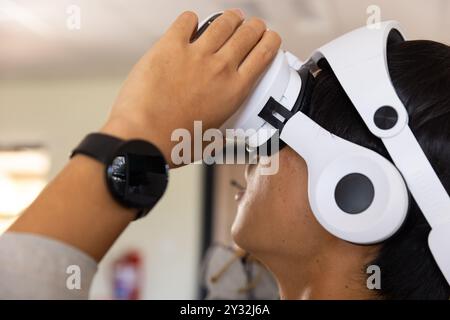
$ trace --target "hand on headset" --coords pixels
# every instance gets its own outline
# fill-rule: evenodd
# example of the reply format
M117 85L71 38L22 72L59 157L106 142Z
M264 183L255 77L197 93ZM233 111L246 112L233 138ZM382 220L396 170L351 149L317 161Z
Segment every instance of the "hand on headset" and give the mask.
M193 121L202 120L203 130L218 127L234 113L249 93L260 76L275 56L281 44L281 39L277 33L267 30L265 23L261 19L254 18L243 23L244 17L241 10L227 10L211 23L210 27L196 40L191 40L197 28L198 18L193 12L186 12L180 15L160 40L143 56L130 73L114 105L108 121L104 127L103 132L125 138L142 138L159 146L169 162L172 143L170 138L173 130L181 127L193 131Z

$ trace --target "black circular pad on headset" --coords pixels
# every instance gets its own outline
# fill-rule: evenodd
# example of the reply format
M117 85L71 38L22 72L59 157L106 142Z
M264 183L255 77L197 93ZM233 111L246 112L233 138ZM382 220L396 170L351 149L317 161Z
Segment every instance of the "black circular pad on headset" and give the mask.
M374 116L374 121L376 125L379 129L386 130L392 129L397 123L398 119L398 115L396 110L392 107L388 106L383 106L377 110Z
M364 175L357 173L352 173L342 178L335 187L335 199L337 204L340 209L349 214L359 214L369 208L373 201L375 192L374 191L374 187L369 178Z

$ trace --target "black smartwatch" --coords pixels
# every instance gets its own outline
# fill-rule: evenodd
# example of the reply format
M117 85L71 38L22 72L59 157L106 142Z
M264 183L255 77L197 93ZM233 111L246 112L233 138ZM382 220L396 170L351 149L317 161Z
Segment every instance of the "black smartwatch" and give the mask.
M141 140L131 140L125 141L109 135L98 133L94 133L88 135L75 149L71 154L71 158L78 154L82 154L93 158L105 165L105 174L106 184L110 193L118 203L127 208L132 208L137 210L137 219L141 218L147 215L148 213L160 199L166 190L168 182L168 165L159 149L151 143Z

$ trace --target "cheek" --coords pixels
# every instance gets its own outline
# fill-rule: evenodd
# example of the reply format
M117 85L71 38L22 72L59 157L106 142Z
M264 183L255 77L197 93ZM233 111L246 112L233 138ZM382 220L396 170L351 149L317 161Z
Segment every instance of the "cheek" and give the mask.
M239 203L237 215L232 227L232 235L237 245L246 250L253 253L257 248L255 247L265 246L264 242L268 240L267 234L274 231L270 229L277 227L273 225L277 212L277 187L275 181L275 176L262 176L255 172L251 178L247 181L247 188L244 196Z
M233 229L239 229L239 232L253 232L258 228L255 224L259 222L261 216L265 216L265 206L263 193L264 194L268 193L266 191L269 187L270 182L268 181L267 177L261 176L253 172L247 180L246 190L244 195L238 204L238 209L236 218L234 222Z
M268 218L268 214L276 205L279 188L276 175L268 176L260 175L257 168L252 178L248 179L246 192L238 208L239 217L252 219L256 224L258 215L260 218L264 217Z
M306 165L303 169L303 161L289 153L283 151L280 155L280 169L276 175L262 175L259 167L249 176L246 194L241 201L232 232L237 244L243 247L263 247L268 248L298 236L299 232L302 233L302 225L306 224L309 205L307 200L306 183Z

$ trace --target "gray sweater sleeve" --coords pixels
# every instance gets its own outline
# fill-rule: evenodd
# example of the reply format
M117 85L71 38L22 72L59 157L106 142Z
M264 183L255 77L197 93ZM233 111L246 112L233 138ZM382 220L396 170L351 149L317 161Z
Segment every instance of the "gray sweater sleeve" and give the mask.
M88 299L90 286L97 269L97 264L93 259L74 247L68 245L55 240L36 235L23 233L5 233L0 238L0 299Z

